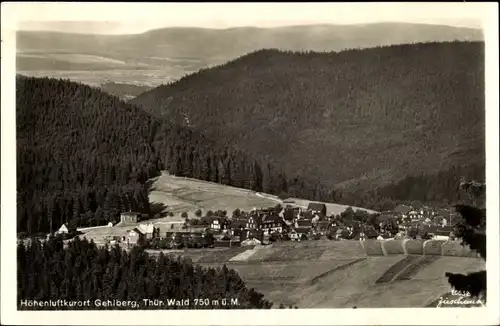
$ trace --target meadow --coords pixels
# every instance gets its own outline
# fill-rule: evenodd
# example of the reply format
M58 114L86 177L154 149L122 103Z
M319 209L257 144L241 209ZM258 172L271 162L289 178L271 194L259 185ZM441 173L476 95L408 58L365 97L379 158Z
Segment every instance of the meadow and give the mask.
M485 269L484 261L478 258L430 255L405 255L399 254L378 256L363 254L359 249L357 241L313 241L276 243L266 246L199 251L191 250L170 252L170 254L184 256L203 266L210 267L218 267L225 265L229 268L236 270L248 286L256 289L278 305L295 306L302 308L335 308L370 307L375 308L424 307L429 305L442 295L451 290L445 276L446 272L466 273ZM349 246L353 249L345 251Z
M232 212L237 209L244 211L249 211L255 208L264 208L273 207L280 203L283 207L292 201L291 205L306 208L310 201L307 200L294 198L283 201L276 196L260 193L245 189L228 186L210 182L193 179L174 176L163 170L162 175L152 180L152 186L149 197L151 203L160 203L166 205L168 211L178 215L183 212L187 212L189 218L194 218L196 210L200 209L204 212L221 210L225 210L230 217ZM344 211L348 206L331 203L325 203L327 207L327 215L338 214ZM362 208L355 208L373 212L373 211Z

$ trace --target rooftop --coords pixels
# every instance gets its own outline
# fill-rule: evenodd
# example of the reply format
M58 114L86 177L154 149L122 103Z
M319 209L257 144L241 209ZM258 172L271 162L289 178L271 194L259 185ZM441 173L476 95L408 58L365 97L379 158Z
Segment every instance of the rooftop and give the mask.
M132 216L138 215L142 214L138 212L133 212L129 211L131 212L122 212L121 215L128 216Z

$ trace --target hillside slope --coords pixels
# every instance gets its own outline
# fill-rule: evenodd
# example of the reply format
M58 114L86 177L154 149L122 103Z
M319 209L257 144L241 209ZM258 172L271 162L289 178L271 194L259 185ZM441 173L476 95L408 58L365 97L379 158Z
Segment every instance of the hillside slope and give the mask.
M17 175L17 211L18 231L31 233L55 231L64 223L80 227L102 225L118 219L121 211L134 210L150 216L155 215L149 204L148 195L149 187L148 180L159 175L165 169L178 176L190 177L260 191L263 183L272 183L274 191L280 193L285 183L292 187L292 182L286 182L287 177L262 160L257 160L233 148L215 143L191 130L154 117L135 106L124 102L95 88L63 80L18 76L16 80ZM320 196L320 184L297 181L295 191Z
M445 276L445 272L467 273L485 269L484 259L472 257L459 257L435 255L411 255L393 254L385 256L381 253L367 256L361 244L356 241L336 241L321 240L311 241L274 243L268 246L257 246L253 249L237 248L215 251L187 250L167 253L174 256L179 255L188 258L196 264L213 267L224 265L237 271L248 286L254 288L276 304L292 305L301 308L351 308L355 306L359 308L408 308L425 307L450 291L450 286Z
M484 164L484 43L454 42L404 45L329 53L297 53L268 50L257 51L226 64L185 77L174 83L158 87L135 98L132 102L157 115L182 123L187 119L192 128L204 131L206 135L277 163L290 175L310 175L319 177L330 185L343 185L358 188L382 185L399 180L405 176L433 173L449 169L454 165Z
M201 209L203 212L223 210L227 211L229 215L236 209L248 212L255 208L263 209L276 206L278 204L286 207L287 203L275 196L246 189L233 187L225 185L183 177L172 176L166 172L162 172L160 176L152 180L152 185L150 190L149 197L151 203L161 203L168 207L168 211L179 215L183 212L188 213L188 218L194 218L196 210ZM329 203L325 203L327 207L327 215L336 215L345 211L349 206L339 204ZM288 200L293 201L293 205L306 209L311 200L293 198ZM364 210L370 213L375 213L375 211L359 207L353 207L354 210Z

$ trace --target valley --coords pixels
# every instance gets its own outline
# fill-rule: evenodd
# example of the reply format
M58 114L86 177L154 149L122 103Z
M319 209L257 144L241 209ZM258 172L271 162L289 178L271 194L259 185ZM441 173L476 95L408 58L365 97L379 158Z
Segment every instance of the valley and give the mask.
M304 26L211 28L171 27L124 35L29 31L17 31L15 115L16 121L16 210L18 298L33 300L108 298L141 302L144 298L159 299L211 298L203 309L216 309L219 301L232 297L242 305L231 309L308 308L390 308L437 307L440 299L450 297L451 287L485 292L486 266L485 151L485 42L482 30L441 25L387 22L351 25L316 24Z

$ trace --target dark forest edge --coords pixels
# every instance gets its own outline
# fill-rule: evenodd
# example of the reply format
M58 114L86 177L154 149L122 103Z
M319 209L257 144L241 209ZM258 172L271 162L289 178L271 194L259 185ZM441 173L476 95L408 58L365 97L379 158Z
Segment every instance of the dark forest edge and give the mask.
M89 86L64 80L17 76L17 189L18 193L17 212L17 231L29 234L54 231L64 223L80 227L100 225L118 221L120 212L131 210L141 212L148 218L156 213L148 201L149 180L166 170L173 174L277 195L281 197L297 197L381 210L393 208L395 204L412 200L448 205L458 199L456 185L460 176L484 181L484 164L457 167L431 175L410 176L398 182L374 190L356 191L329 189L314 178L288 177L277 167L261 159L254 159L244 152L229 146L221 145L186 127L181 127L163 119L158 119L137 107Z
M64 80L17 76L17 147L18 232L36 233L53 231L64 223L81 227L88 225L102 225L118 220L120 212L131 210L150 215L151 210L148 198L148 180L159 175L162 170L168 170L171 174L275 194L284 193L314 199L328 199L327 190L319 182L296 178L289 179L274 166L251 158L244 153L228 146L220 146L187 128L177 126L166 121L157 119L137 107L89 86Z
M77 237L65 245L61 237L53 237L42 244L38 239L27 243L19 242L17 248L18 310L73 310L188 309L268 309L274 306L260 293L248 288L240 277L237 272L224 266L213 268L194 266L190 260L179 257L173 258L162 253L157 257L151 256L138 246L128 252L118 247L98 247L92 242Z
M266 49L253 52L221 65L207 68L141 94L131 101L159 117L198 130L211 139L243 150L252 157L264 157L291 177L316 177L331 189L347 188L345 192L357 192L355 200L362 203L363 193L395 183L407 176L423 179L430 175L475 164L484 165L484 42L430 42L387 46L322 53L309 51L300 52ZM404 200L412 200L409 187L405 192L408 196L381 194L381 197L400 197ZM327 201L351 204L352 200L337 196ZM450 191L446 190L442 195L428 195L439 200L446 199ZM456 185L456 176L446 182ZM369 202L361 207L373 208Z

